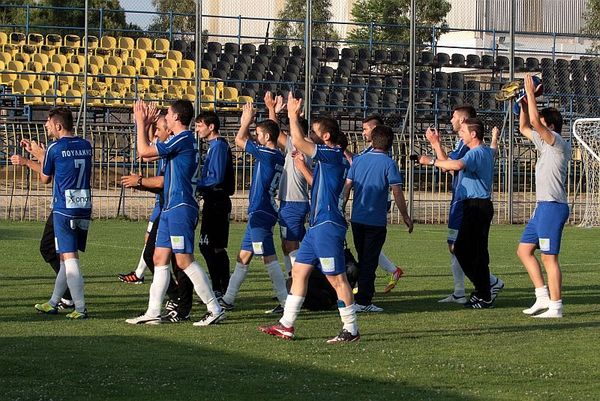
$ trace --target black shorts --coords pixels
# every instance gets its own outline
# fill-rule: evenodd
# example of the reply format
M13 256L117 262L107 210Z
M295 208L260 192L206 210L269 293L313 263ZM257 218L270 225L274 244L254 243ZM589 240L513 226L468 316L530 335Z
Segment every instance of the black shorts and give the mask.
M202 218L200 232L199 246L209 246L216 249L227 248L229 235L229 222L232 205L229 197L225 195L211 196L204 196L204 203L202 211Z

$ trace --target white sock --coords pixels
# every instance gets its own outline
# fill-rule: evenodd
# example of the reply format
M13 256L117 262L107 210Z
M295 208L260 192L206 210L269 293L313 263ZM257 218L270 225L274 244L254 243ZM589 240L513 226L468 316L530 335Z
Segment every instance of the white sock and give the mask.
M451 267L453 276L454 284L454 297L465 297L464 273L460 264L458 260L453 253L451 256Z
M138 265L135 271L136 276L139 278L143 278L145 270L147 267L143 257L146 247L145 245L142 251L142 254L138 263Z
M79 264L79 259L74 258L65 260L64 263L66 275L66 280L77 312L83 313L85 310L84 287L84 283Z
M288 295L284 276L277 260L275 260L266 265L267 271L271 279L275 293L281 305L283 306L285 305L285 301Z
M184 271L193 284L195 292L197 293L200 298L207 306L208 311L215 313L221 313L222 308L217 301L212 288L211 283L205 271L200 266L197 261L193 261Z
M342 307L338 307L341 319L343 323L343 329L345 329L353 335L357 335L358 331L358 327L355 306L354 304L348 306Z
M169 265L164 265L162 266L155 266L152 283L150 287L149 296L148 308L146 312L147 316L155 317L160 316L161 312L162 303L170 282L170 272Z
M285 271L287 276L289 277L291 273L292 265L292 263L290 255L285 255L283 256Z
M233 273L230 278L229 284L227 288L226 294L223 296L223 300L227 303L233 305L240 288L246 277L248 273L248 265L245 265L239 262L237 262Z
M294 250L289 253L289 255L292 269L295 262L298 251L299 250ZM291 269L290 270L291 272Z
M539 318L562 318L563 315L562 300L552 301L551 299L548 304L548 310L545 312L538 315L533 316Z
M304 301L305 297L296 296L291 294L288 296L285 304L283 317L279 321L283 326L288 327L293 327Z
M53 293L49 302L50 306L56 307L62 296L68 287L67 282L65 265L63 261L60 261L60 269L56 277Z
M523 310L523 313L530 315L542 310L549 308L549 303L551 302L549 298L549 293L546 285L542 287L535 288L536 301L531 307Z
M395 264L381 251L379 255L378 263L380 267L384 269L386 271L391 274L395 272L396 268Z

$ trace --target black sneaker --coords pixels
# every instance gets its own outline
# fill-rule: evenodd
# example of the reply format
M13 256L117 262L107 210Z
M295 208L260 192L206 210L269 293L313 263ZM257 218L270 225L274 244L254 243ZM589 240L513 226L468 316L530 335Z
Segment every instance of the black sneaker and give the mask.
M69 301L65 299L61 299L57 304L57 308L60 310L74 310L75 307L73 301Z
M283 314L284 312L284 307L280 304L278 304L275 308L265 311L265 314Z
M171 311L165 315L161 316L161 323L178 323L188 321L190 320L190 315L184 316L180 315L176 310Z
M219 298L218 301L221 307L226 311L230 311L234 309L234 304L231 304L223 300L223 298Z
M470 299L464 304L464 308L480 309L493 308L494 304L494 303L493 299L487 300L485 300L476 295L471 295Z
M327 341L328 344L332 344L348 342L356 342L360 340L360 335L357 331L357 335L353 335L348 331L346 329L342 329L342 331L335 337Z
M165 310L168 312L176 311L179 305L178 300L169 299L165 304Z

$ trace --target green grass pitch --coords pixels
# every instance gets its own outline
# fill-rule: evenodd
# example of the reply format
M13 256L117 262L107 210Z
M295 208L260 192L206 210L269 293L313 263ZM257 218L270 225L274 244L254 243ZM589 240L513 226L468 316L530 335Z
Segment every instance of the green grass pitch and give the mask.
M261 262L253 262L234 309L220 326L195 327L188 323L154 326L130 326L123 321L146 309L150 278L145 285L130 285L117 282L116 273L130 271L136 266L142 246L145 222L93 221L89 237L88 251L82 257L86 296L91 318L85 321L68 321L63 315L47 316L36 314L32 304L49 299L55 277L37 252L43 224L0 221L0 368L0 400L496 400L599 400L600 394L600 261L598 255L599 229L565 228L561 258L564 276L564 319L540 320L525 316L520 310L533 303L533 289L514 252L523 226L492 226L490 242L491 270L507 283L493 310L466 310L458 305L438 304L437 300L450 293L452 285L444 226L417 225L411 236L400 226L390 226L384 251L390 258L404 267L406 274L390 294L377 293L373 302L386 310L380 314L358 315L362 338L358 344L328 345L324 341L338 333L341 326L337 312L302 312L296 324L297 340L292 342L275 339L258 332L256 326L277 320L263 312L274 306L269 278ZM231 231L229 256L234 259L245 225L234 224ZM376 287L380 292L388 278L379 269ZM196 303L193 310L193 321L198 319L205 309Z

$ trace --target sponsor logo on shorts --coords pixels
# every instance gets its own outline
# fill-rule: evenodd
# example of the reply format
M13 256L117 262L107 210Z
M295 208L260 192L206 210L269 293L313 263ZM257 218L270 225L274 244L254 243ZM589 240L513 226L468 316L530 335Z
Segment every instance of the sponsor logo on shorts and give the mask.
M171 246L173 250L183 250L185 247L184 237L182 236L170 236L171 242Z
M322 272L326 273L330 273L335 271L335 260L332 256L327 258L319 258L322 269Z
M262 242L252 242L252 245L254 254L258 255L262 255L264 251Z
M550 250L550 239L548 238L540 238L539 241L540 250L545 252Z

